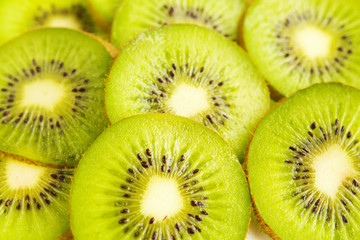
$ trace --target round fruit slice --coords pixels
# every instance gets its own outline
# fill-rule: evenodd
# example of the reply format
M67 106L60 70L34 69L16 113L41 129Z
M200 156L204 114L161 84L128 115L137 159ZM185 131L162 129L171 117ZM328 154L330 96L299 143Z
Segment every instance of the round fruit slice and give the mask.
M334 81L360 86L359 74L360 64L360 3L356 0L350 0L345 3L340 0L258 0L250 8L246 16L244 26L244 36L247 49L252 59L270 84L279 92L285 96L289 96L298 90L309 86L315 83Z
M55 0L27 0L7 1L0 1L0 22L3 23L0 29L0 44L5 42L31 29L44 26L47 27L62 27L75 29L93 33L97 33L103 36L104 34L100 32L98 27L95 24L91 16L88 4L86 0L63 0L59 1Z
M106 105L107 115L112 123L124 117L138 113L155 112L164 112L187 117L193 120L200 122L218 132L233 148L241 161L246 150L251 133L260 119L268 111L270 103L268 90L263 80L242 49L226 38L210 30L192 25L173 25L152 30L141 35L125 47L114 64L108 80L106 95Z
M245 239L250 215L250 203L246 179L240 164L229 146L216 134L202 125L185 118L164 114L146 114L125 119L111 126L97 139L84 156L80 163L73 181L70 200L72 229L76 240L100 239L104 240L129 239L151 239L155 240L166 239Z
M82 33L73 30L59 29L43 29L29 32L14 40L4 45L0 49L0 119L0 149L32 159L45 162L67 164L75 164L88 146L105 128L108 124L104 111L104 98L105 79L112 63L112 58L103 45L96 40Z
M124 1L120 6L115 16L112 31L112 41L116 47L120 49L131 39L140 33L150 29L176 23L188 23L202 26L213 30L236 42L237 39L240 21L245 12L247 4L245 0L224 0L220 1L214 0L199 0L195 1L191 0L155 0L144 1L142 0L132 0L130 1Z
M356 89L336 83L329 83L315 85L299 92L274 109L260 124L250 146L247 165L250 187L253 199L257 208L257 213L266 227L274 238L287 240L298 239L360 239L360 197L360 151L359 144L360 122L359 110L360 98L360 91Z
M73 172L73 169L57 168L49 166L36 165L28 160L11 154L0 153L0 181L1 185L0 198L0 225L1 223L0 239L23 240L49 240L54 239L69 231L68 201L70 188L70 183Z

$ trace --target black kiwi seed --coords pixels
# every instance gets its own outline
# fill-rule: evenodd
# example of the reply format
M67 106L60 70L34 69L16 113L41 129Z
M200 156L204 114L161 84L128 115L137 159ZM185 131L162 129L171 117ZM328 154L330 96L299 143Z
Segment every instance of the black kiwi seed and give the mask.
M160 170L164 174L169 174L173 171L178 171L182 176L183 181L185 181L182 186L191 194L204 190L204 187L194 188L199 184L199 180L193 178L194 175L201 171L198 169L193 170L190 174L186 173L186 169L190 166L186 165L180 168L170 166L166 166L166 164L172 163L166 155L163 155L159 160L160 164L160 169L156 168L153 170ZM139 153L136 154L136 158L141 161L139 163L140 166L135 168L138 170L142 168L144 171L135 172L133 165L126 170L134 177L124 179L129 183L135 184L137 187L143 179L137 174L144 174L147 169L151 169L153 165L151 150L147 148L144 152L148 158L146 159L149 161L143 161L143 156ZM118 222L118 224L124 224L130 222L134 213L131 213L129 208L124 206L128 206L129 204L127 199L131 199L135 197L129 194L129 191L134 193L136 192L126 185L121 185L120 187L124 192L120 195L124 198L120 198L115 204L115 206L123 206L119 211L120 214L130 214L127 218L121 218ZM201 209L200 213L204 216L208 215L208 211L205 211L207 205L202 201L206 201L209 198L206 196L198 196L189 202L192 207L200 207ZM201 232L199 227L194 225L193 221L185 221L186 225L183 227L191 234L195 234L196 231ZM187 215L190 220L202 222L204 218L195 212L188 212ZM152 229L151 237L155 236L157 240L159 236L159 231L156 229ZM156 227L156 219L153 217L148 220L148 224ZM174 227L176 232L181 232L181 226L179 223L175 223ZM183 154L177 158L181 160L176 164L182 164L185 160L185 155ZM136 237L141 235L142 226L140 226L139 230L135 232L133 236ZM177 239L176 235L172 234L170 235L170 239ZM197 200L201 197L201 201ZM195 211L199 211L196 208Z
M359 184L358 183L354 178L352 182L355 187L359 187Z
M175 226L175 227L180 233L180 227L178 223L176 223Z
M204 215L208 215L210 214L206 211L202 211L200 212Z
M192 228L187 228L187 232L190 234L195 234L195 230Z
M149 166L147 162L146 161L142 161L141 164L144 168L148 168Z
M120 220L119 219L119 224L124 224L128 222L128 219L124 218Z
M130 212L129 209L125 209L121 210L121 213L129 213Z

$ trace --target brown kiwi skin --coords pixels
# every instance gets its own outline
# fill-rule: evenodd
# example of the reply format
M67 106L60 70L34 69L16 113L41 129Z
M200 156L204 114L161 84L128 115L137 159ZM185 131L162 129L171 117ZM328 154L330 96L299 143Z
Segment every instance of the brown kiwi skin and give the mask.
M240 46L246 51L246 48L244 39L243 35L244 37L243 29L244 31L244 24L245 18L247 14L248 9L249 9L253 2L250 0L246 0L247 5L245 11L242 16L240 20L240 22L238 28L238 39L237 41Z
M264 118L266 116L272 111L279 105L287 99L288 98L284 97L277 101L275 105L271 107L267 113L262 117L255 129L250 135L251 136L246 153L245 154L245 159L242 165L244 171L248 186L250 195L250 198L253 209L254 214L257 221L267 235L269 235L272 239L277 240L281 240L281 239L271 228L265 221L260 214L260 213L257 207L254 199L252 194L249 182L250 180L249 178L248 165L249 149L256 131L258 127Z
M272 239L277 240L281 240L281 238L273 231L269 225L267 225L265 221L260 214L260 213L256 205L255 201L251 192L249 181L250 181L248 171L248 158L249 148L248 146L248 150L245 156L246 156L244 161L243 165L245 176L247 180L248 185L250 194L250 198L253 209L254 214L257 221L267 235L269 235ZM251 143L253 138L253 134L249 145L249 147Z
M24 162L30 165L34 165L36 166L52 168L56 169L69 167L68 165L62 164L54 164L41 162L31 159L18 155L11 153L6 152L2 150L0 150L0 157L8 156L20 162Z
M90 8L90 12L95 21L98 26L108 34L111 32L111 23L110 23L101 16L95 8L91 2L91 0L87 0L87 2Z
M56 240L73 240L74 238L71 231L68 231L68 232L61 236L55 239Z

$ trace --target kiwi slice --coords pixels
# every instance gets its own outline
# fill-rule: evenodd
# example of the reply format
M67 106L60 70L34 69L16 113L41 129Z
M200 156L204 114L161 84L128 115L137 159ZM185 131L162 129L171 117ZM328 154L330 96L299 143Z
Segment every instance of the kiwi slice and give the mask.
M250 202L247 184L242 168L232 150L217 134L200 124L182 117L165 114L145 114L124 119L108 128L92 145L82 159L77 169L72 185L70 204L71 212L71 227L76 240L100 239L104 240L117 239L150 239L154 240L167 239L245 239L250 215Z
M359 110L360 98L360 91L354 88L335 83L324 83L315 85L299 92L282 103L266 116L257 129L250 146L247 165L250 188L257 209L257 213L265 227L275 239L282 239L286 240L295 239L360 239L359 223L360 219L360 148L359 144L360 122Z
M233 42L211 30L193 25L177 24L151 30L140 35L125 47L114 64L108 80L106 94L106 109L109 120L113 123L124 117L139 113L154 112L165 112L190 118L203 124L218 132L233 148L241 161L246 150L251 133L260 119L268 111L270 104L269 93L264 81L246 55L244 51Z
M51 240L64 234L69 230L68 202L71 178L73 173L73 169L36 164L28 159L14 155L0 152L0 182L1 186L0 197L0 223L2 227L0 234L0 239L23 240Z
M86 0L27 0L7 1L0 1L0 20L1 24L0 33L0 44L9 40L33 28L45 26L46 27L62 27L71 28L101 35L102 37L106 37L99 30L91 16L88 4Z
M340 82L355 86L360 86L359 74L360 64L360 6L359 1L355 0L344 1L340 0L257 0L249 9L245 18L244 29L244 36L247 49L251 58L270 84L284 96L289 96L298 90L305 88L315 83L329 82L331 81Z
M160 27L165 25L177 23L187 23L199 25L213 30L236 42L240 21L246 9L247 4L245 0L224 0L220 1L214 0L200 0L196 1L190 0L151 0L147 1L139 0L132 0L130 1L124 1L119 7L114 19L112 30L112 41L114 45L120 49L131 39L140 33L152 28Z
M93 38L75 30L56 28L49 28L29 32L0 47L0 110L0 149L15 154L39 161L50 163L74 165L89 145L108 125L104 109L104 92L106 75L109 71L112 63L112 58L103 45Z

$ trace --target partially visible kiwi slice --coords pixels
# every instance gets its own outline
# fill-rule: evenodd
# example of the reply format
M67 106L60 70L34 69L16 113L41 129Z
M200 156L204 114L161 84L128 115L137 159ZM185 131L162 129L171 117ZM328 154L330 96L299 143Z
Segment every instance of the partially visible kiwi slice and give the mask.
M69 224L68 201L70 188L70 184L73 173L73 169L36 164L32 161L15 155L8 154L0 152L0 183L1 187L0 194L0 225L1 223L0 239L23 240L52 240L66 233L70 229Z
M125 47L114 64L108 80L106 94L106 106L107 114L111 122L115 122L124 117L139 113L154 112L164 112L187 117L200 122L218 132L232 146L241 162L246 150L251 133L260 119L267 113L270 104L269 93L264 81L250 61L243 50L234 43L217 33L208 29L192 25L171 25L153 30L140 35Z
M360 124L360 90L337 83L316 84L308 89L300 91L274 109L260 124L256 131L250 146L247 165L249 181L252 197L255 203L258 215L265 227L275 239L282 239L286 240L305 239L327 240L334 239L360 239L360 187L360 148L359 144Z
M159 27L170 24L179 23L189 23L199 25L214 30L230 39L236 41L240 21L246 9L247 3L243 0L199 0L195 1L191 0L151 0L147 1L139 0L133 0L129 1L123 1L118 10L115 16L112 28L112 43L120 49L131 39L140 33L152 28Z
M0 149L5 151L23 156L34 160L52 163L74 165L88 146L105 128L108 124L104 110L104 97L105 79L112 63L112 58L101 43L91 37L74 30L57 28L53 29L48 28L29 32L4 45L0 49L0 111Z
M80 162L73 181L70 201L72 230L76 240L100 239L104 240L131 239L179 239L245 239L250 215L250 203L246 179L240 164L229 146L215 133L202 125L185 118L166 114L146 114L124 119L108 128L91 146Z
M110 25L112 24L115 13L118 7L124 0L88 0L90 5L95 12L96 10L97 15L103 19L106 23Z
M22 0L10 1L4 0L0 2L0 20L1 24L0 33L0 44L9 40L33 28L44 26L47 27L62 27L71 28L84 31L91 33L99 34L104 37L105 35L100 32L91 16L88 4L86 0Z
M246 46L251 58L271 85L284 96L289 96L298 90L316 83L335 81L360 87L360 53L360 6L359 1L355 0L344 1L340 0L257 0L250 8L246 14L244 26L244 35Z

